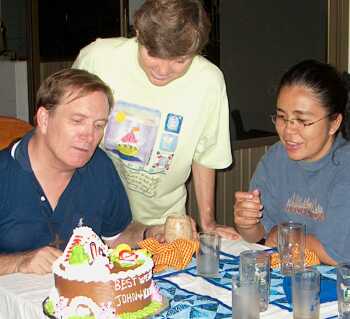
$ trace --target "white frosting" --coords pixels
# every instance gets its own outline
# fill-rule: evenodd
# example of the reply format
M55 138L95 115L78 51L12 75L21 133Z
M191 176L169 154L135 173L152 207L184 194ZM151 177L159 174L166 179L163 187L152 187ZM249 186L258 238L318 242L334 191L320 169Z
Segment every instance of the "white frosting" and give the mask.
M144 256L143 258L145 262L137 268L124 271L121 271L117 273L110 273L109 269L104 265L99 264L95 265L84 264L78 265L71 265L66 261L64 260L64 256L61 256L54 262L53 267L53 272L61 277L65 279L72 280L82 281L87 283L99 281L100 282L107 282L111 280L114 281L120 279L124 279L128 277L132 277L141 275L150 271L153 267L153 260L148 256ZM64 271L61 267L62 264L65 269ZM102 269L97 270L100 266Z
M99 319L118 319L119 317L115 312L115 310L112 306L111 302L105 304L101 306L97 305L92 299L82 296L79 296L72 299L68 305L68 298L63 298L58 296L58 293L56 287L51 291L50 298L55 305L55 318L66 319L74 315L90 315L90 311L95 317Z
M125 271L121 271L117 273L110 273L109 260L106 256L109 252L108 246L103 243L99 237L95 234L91 228L85 226L74 229L73 233L62 256L57 259L53 264L52 269L55 274L65 279L86 282L105 282L128 278L142 275L150 271L153 267L153 259L140 251L138 251L138 258L144 260L143 264L135 269L130 269ZM75 244L83 245L84 249L89 255L89 263L71 265L68 260ZM99 254L101 251L103 255Z
M63 256L64 260L68 260L70 256L72 250L75 245L79 244L83 246L85 251L89 256L89 262L93 261L97 256L102 254L106 256L108 252L108 248L91 228L84 226L74 229L71 237L64 251Z
M83 296L79 296L74 298L70 301L69 308L69 312L72 314L80 315L81 316L85 315L89 315L90 311L91 311L96 318L100 308L92 299ZM85 313L84 310L81 306L82 305L86 306L90 309L85 308Z

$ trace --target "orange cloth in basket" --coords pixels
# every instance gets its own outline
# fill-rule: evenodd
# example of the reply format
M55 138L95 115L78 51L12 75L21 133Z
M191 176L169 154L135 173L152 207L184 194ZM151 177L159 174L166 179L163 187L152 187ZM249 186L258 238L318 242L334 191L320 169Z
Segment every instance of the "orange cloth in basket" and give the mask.
M199 245L198 241L183 239L177 239L170 243L159 243L155 238L149 238L138 243L140 247L149 251L153 255L152 258L155 265L153 271L157 273L162 271L168 268L174 268L178 270L184 269L188 265L191 260L193 255L198 249Z
M305 266L310 266L319 265L320 263L320 261L318 257L315 252L308 249L305 249L304 253L305 257ZM280 257L278 252L271 254L271 268L275 269L280 268Z

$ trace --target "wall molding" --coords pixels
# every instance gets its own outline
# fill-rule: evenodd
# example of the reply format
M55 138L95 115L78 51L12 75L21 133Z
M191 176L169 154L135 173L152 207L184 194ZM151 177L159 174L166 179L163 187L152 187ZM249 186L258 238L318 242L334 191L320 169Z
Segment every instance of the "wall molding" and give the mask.
M328 0L328 46L327 59L328 63L332 64L340 71L348 71L349 53L349 0Z

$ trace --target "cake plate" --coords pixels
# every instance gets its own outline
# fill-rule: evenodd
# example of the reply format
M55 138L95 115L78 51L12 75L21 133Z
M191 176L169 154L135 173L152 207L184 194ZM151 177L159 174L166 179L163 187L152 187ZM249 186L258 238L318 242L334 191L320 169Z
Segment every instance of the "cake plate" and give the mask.
M162 297L162 304L161 308L156 311L153 315L145 317L145 319L153 318L156 315L158 315L164 312L169 306L169 302L168 298L164 297L166 296L161 295Z

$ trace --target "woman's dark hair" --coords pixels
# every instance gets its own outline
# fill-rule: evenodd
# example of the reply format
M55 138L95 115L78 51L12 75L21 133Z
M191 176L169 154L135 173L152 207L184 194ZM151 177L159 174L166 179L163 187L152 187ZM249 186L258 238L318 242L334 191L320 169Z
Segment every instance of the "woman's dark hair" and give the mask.
M349 139L350 135L350 129L348 121L349 117L348 113L349 109L349 102L348 93L350 85L350 75L345 71L342 75L331 65L314 60L305 60L291 67L283 76L277 90L277 97L283 87L296 85L309 88L318 99L321 105L326 109L328 114L333 115L342 114L343 119L340 130L344 138Z

